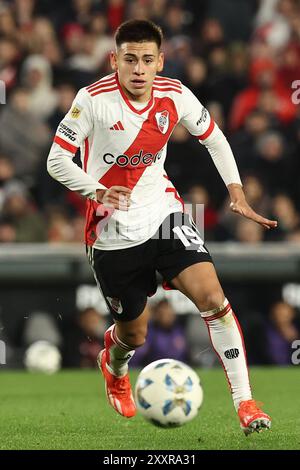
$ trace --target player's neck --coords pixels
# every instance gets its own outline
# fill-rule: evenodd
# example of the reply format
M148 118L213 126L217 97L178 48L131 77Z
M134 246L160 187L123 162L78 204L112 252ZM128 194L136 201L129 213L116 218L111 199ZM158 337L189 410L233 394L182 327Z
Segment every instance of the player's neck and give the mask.
M133 95L132 93L131 93L120 83L123 93L124 93L130 102L138 104L144 104L148 103L151 98L152 89L151 91L151 89L146 93L140 96Z
M147 102L140 102L129 100L130 104L137 110L139 111L145 108L145 106L147 106L150 100Z

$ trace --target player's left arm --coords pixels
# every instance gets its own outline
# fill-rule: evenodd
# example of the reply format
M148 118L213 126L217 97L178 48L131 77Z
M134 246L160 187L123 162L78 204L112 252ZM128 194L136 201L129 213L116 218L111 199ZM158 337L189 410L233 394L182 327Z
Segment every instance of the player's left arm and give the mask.
M234 212L245 217L250 219L258 223L267 229L276 228L278 223L274 220L270 220L262 216L254 211L247 202L245 196L244 192L240 184L230 183L232 184L227 185L231 201L230 205L230 209Z
M277 221L267 219L254 211L249 205L246 200L236 162L230 146L224 134L210 116L208 111L203 106L191 91L186 87L182 85L182 103L180 123L207 148L218 171L224 182L227 187L231 201L230 208L233 212L250 219L258 223L268 229L277 227Z

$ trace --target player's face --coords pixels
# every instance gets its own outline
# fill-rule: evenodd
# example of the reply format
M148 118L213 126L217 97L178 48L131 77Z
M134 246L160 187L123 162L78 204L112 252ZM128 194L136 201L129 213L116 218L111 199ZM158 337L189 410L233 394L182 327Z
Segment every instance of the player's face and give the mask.
M144 42L140 43L134 42L128 42L121 45L117 50L111 54L111 62L112 68L118 72L119 80L122 87L129 99L141 102L146 101L150 99L153 81L157 72L162 71L164 58L163 53L159 51L157 44L154 42Z

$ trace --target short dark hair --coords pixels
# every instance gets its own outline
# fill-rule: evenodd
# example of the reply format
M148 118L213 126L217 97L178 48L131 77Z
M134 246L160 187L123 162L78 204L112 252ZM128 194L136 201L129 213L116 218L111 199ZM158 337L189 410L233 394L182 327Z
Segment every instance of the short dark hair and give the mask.
M119 26L115 34L115 40L117 47L126 42L155 42L160 50L163 38L163 34L161 28L157 25L151 21L147 20L143 20L133 19L135 20L130 20L123 23Z

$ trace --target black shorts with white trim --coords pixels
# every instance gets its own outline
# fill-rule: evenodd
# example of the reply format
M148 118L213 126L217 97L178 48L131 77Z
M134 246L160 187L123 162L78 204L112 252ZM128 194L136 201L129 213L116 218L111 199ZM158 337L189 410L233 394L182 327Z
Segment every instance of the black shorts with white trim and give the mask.
M172 281L178 274L191 265L202 262L212 262L211 257L192 218L188 214L177 212L168 216L163 222L154 236L142 244L125 249L113 250L101 250L87 247L88 258L94 273L97 284L103 295L113 318L118 321L130 321L136 319L143 311L146 305L147 298L155 294L157 287L157 271L161 274L163 281L163 286L167 289L173 288Z

